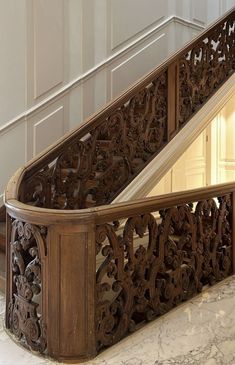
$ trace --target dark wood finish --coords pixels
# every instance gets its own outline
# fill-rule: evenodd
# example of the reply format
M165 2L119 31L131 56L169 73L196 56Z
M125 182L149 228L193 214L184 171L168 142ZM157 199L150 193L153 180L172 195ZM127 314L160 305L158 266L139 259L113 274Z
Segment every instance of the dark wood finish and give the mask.
M0 252L0 292L5 293L5 286L6 278L5 261L5 255L1 250Z
M235 11L232 12L180 51L165 64L146 77L128 92L115 101L67 138L44 158L40 158L28 168L20 187L20 201L40 207L59 209L80 209L110 203L133 179L163 148L169 139L176 135L179 131L233 72L235 68L234 59L234 18Z
M94 226L90 225L63 225L61 224L50 228L50 239L48 253L48 266L50 269L48 288L49 295L48 300L48 314L49 318L57 318L57 321L50 321L48 328L48 351L50 355L62 361L69 361L76 360L79 353L79 361L96 356L94 317L95 319L95 242Z
M11 329L13 333L18 339L25 338L27 345L35 351L43 353L47 345L46 338L47 338L45 325L43 321L42 310L42 294L41 290L42 278L42 263L41 259L46 249L46 240L47 230L44 226L39 227L13 219L12 224L12 228L10 254L12 258L12 271L11 275L12 281L12 297L8 304L7 319L7 324Z
M0 222L0 251L5 252L6 240L6 223Z
M211 285L232 273L232 253L231 194L217 199L210 199L197 202L194 210L193 202L161 210L157 221L153 214L140 214L127 218L123 228L119 228L120 221L110 222L97 226L96 239L97 255L103 256L103 260L97 270L96 279L97 300L96 307L96 338L98 350L111 345L115 343L128 333L138 328L142 323L162 314L201 291L203 286L209 284ZM135 236L139 238L137 244Z
M168 66L168 116L167 121L168 141L172 139L177 133L179 129L179 62L177 61Z
M143 168L162 148L167 143L167 73L163 72L144 88L140 88L139 92L128 101L100 123L100 125L78 138L71 144L65 145L62 152L50 167L46 166L40 171L25 181L22 187L22 201L39 206L58 209L77 209L100 205L111 201Z
M6 209L5 205L4 205L0 207L0 222L5 222L6 220Z
M33 257L27 253L31 246L35 251L35 242L40 248L36 263L41 269L32 271L40 276L36 281L44 295L41 299L42 304L38 309L42 310L46 330L48 346L45 353L53 357L66 362L91 358L102 348L112 344L147 321L165 312L182 301L196 294L203 286L221 280L231 273L234 251L233 230L233 211L232 207L234 184L222 184L208 188L174 194L133 202L129 208L127 203L112 205L106 207L110 214L104 213L105 207L96 208L96 213L90 209L85 211L91 222L85 226L81 220L77 220L77 224L65 223L61 212L61 219L47 229L41 226L34 226L12 219L13 228L9 255L17 265L9 265L11 272L7 280L13 280L10 286L14 299L8 307L7 326L21 338L25 338L26 325L21 323L20 332L16 331L12 317L13 309L21 295L14 283L21 279L24 284L20 289L30 289L36 279L35 275L28 276L25 266L25 259L30 267L34 268ZM30 236L25 240L25 233L15 241L15 224L25 227L30 226L30 230L47 232L46 239L41 239L41 233L29 243ZM33 306L39 301L29 297L24 303ZM19 274L18 262L24 264L23 276ZM102 260L97 256L99 264L96 272L95 255L103 256ZM134 236L139 236L139 243L134 245ZM160 218L155 218L156 211L160 213ZM17 257L13 251L18 246ZM71 338L71 334L77 331L77 335ZM23 249L24 244L26 249L26 257ZM26 337L29 346L31 339Z
M235 9L224 17L134 86L74 131L18 171L10 181L6 190L7 224L6 260L7 264L6 301L6 327L27 347L59 360L69 362L86 360L95 356L99 350L116 342L129 332L194 295L206 284L212 284L230 274L234 268L235 249L234 196L235 184L231 183L119 204L108 204L151 160L234 71L234 25Z

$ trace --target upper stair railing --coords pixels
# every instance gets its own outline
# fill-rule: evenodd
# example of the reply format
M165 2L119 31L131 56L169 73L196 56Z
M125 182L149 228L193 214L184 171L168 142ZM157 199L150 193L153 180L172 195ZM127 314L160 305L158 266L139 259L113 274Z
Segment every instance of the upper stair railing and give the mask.
M110 203L123 189L176 134L188 121L192 116L221 85L231 74L234 69L234 11L226 16L177 53L170 58L159 67L93 117L62 141L26 167L23 182L20 188L20 201L38 206L59 209L80 209Z
M143 322L161 314L200 291L205 284L211 284L229 275L234 270L235 218L235 183L227 184L185 192L124 203L104 205L110 203L130 182L164 147L229 77L235 70L235 9L221 19L122 95L78 128L19 170L9 183L6 191L7 221L7 297L6 326L25 346L59 360L68 361L87 359L96 355L99 350L116 342L129 332L139 327Z

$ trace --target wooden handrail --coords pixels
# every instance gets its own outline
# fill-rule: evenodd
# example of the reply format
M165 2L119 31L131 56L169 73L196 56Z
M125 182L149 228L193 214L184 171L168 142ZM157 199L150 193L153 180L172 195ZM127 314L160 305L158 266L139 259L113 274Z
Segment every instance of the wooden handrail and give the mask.
M7 213L7 249L6 326L26 347L58 360L69 362L93 358L100 349L111 345L141 325L201 291L203 286L221 280L235 271L235 182L121 203L108 204L165 146L219 87L224 83L234 70L234 55L235 8L222 18L98 113L17 171L8 184L5 194Z
M203 40L212 31L224 23L227 18L233 18L235 10L234 6L218 20L213 23L198 35L191 40L182 48L174 53L162 63L153 70L139 80L120 95L111 101L103 108L90 117L89 117L78 127L74 128L74 130L68 133L32 159L25 165L25 172L30 177L30 171L33 173L34 168L41 169L44 165L53 161L62 150L64 143L72 143L76 138L87 134L91 128L97 127L100 123L117 109L123 105L141 89L145 87L154 79L159 75L178 59L182 57L186 53L196 44Z
M163 148L170 141L195 113L234 71L234 45L233 41L234 31L234 15L234 9L148 75L102 110L90 118L75 131L69 134L25 166L22 181L18 188L18 196L20 201L43 207L61 209L78 209L110 203Z
M55 224L59 222L76 222L80 221L85 222L94 221L99 224L108 219L110 219L110 221L137 214L140 210L143 214L168 208L175 205L186 204L193 201L208 199L235 191L235 182L216 184L211 186L198 188L190 190L164 194L158 196L148 197L141 199L105 205L97 207L75 210L65 210L42 208L37 208L20 202L15 199L10 199L6 204L9 214L15 218L20 218L33 224L47 224L49 219L51 224Z

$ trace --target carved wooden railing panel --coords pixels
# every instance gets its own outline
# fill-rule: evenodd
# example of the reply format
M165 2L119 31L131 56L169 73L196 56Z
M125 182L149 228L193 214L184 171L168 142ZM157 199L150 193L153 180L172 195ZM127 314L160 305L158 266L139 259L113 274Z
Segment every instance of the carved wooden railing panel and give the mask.
M7 243L6 328L14 334L24 346L61 361L86 360L95 356L99 350L111 345L141 325L201 291L203 286L221 280L235 270L235 183L227 184L124 203L106 205L122 190L177 133L194 114L234 71L235 47L234 33L235 10L233 10L167 61L81 126L17 172L8 184L5 198L7 210Z
M80 209L110 203L130 182L161 150L164 146L189 120L192 116L221 85L235 69L234 57L235 53L235 41L234 12L232 12L156 70L147 76L133 88L108 106L105 110L98 114L69 138L46 159L46 163L42 161L27 173L21 187L21 201L30 204L40 207L60 209Z
M160 216L156 219L152 213L140 214L127 218L124 225L120 230L118 221L107 223L97 226L96 233L97 255L101 252L104 258L97 271L96 278L97 301L96 308L96 337L98 350L104 347L109 346L120 340L126 334L135 330L140 324L166 312L179 303L188 299L202 290L203 285L212 284L228 276L232 271L232 235L231 194L214 199L209 199L197 202L194 209L192 203L184 204L159 211ZM135 235L139 238L135 245Z
M234 19L230 18L211 31L208 35L183 55L179 60L179 121L180 125L184 125L192 115L196 111L200 108L203 103L214 93L229 75L235 66L235 46Z
M12 227L10 247L11 265L11 299L8 305L7 313L6 313L8 325L12 332L18 339L24 341L32 350L44 353L46 349L46 325L42 316L42 266L41 255L45 255L46 245L46 228L42 226L38 227L18 220L12 220Z
M90 129L88 133L77 138L71 144L64 147L63 151L50 167L48 165L25 182L23 200L25 202L33 202L34 205L39 206L60 209L77 209L106 203L111 201L115 195L127 184L166 143L167 139L167 74L164 72L141 90L126 103L118 108L109 116L100 122L98 126Z

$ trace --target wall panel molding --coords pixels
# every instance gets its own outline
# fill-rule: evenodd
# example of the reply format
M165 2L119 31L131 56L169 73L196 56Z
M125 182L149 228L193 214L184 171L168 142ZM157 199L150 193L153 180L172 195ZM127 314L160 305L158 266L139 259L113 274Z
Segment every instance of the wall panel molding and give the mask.
M120 59L129 55L127 54L132 51L145 42L148 42L149 38L154 36L155 34L159 32L165 27L171 24L178 23L185 27L190 27L198 31L200 31L205 28L193 22L187 20L180 17L175 16L171 16L166 19L160 24L155 28L147 32L142 36L105 59L94 67L83 73L55 91L29 108L24 112L20 114L8 121L0 127L0 135L5 133L12 128L18 123L28 119L32 117L41 111L73 91L76 87L81 87L84 82L90 78L95 76L98 72L107 68Z
M110 31L110 48L112 51L129 41L131 41L135 38L140 34L158 26L159 22L165 18L167 14L167 9L165 0L160 0L156 2L155 0L148 0L136 2L133 6L133 0L111 0L109 9L110 15L110 25L109 23Z
M34 25L33 29L34 35L34 95L35 99L52 89L63 82L63 63L64 43L63 39L64 35L64 25L63 21L64 17L63 6L63 0L33 0L33 13Z
M145 46L129 57L125 59L122 63L118 63L118 65L111 70L111 99L118 95L132 84L143 76L143 74L147 73L153 70L156 66L156 64L160 64L163 59L165 54L167 54L167 49L163 49L167 46L167 39L166 33L162 33L151 41ZM161 53L157 52L158 49L161 49ZM131 75L129 70L132 70ZM140 64L142 66L140 69Z
M32 117L27 120L27 160L32 158L64 135L68 130L68 102L67 98L62 98L55 103L51 105L47 108L43 110L36 115Z
M196 2L192 2L192 20L201 24L204 26L205 25L207 20L207 16L206 5L207 5L205 0L197 0Z
M64 107L60 105L60 107L33 125L33 157L39 153L45 148L46 148L62 136L63 136L65 132L64 123Z
M7 183L10 178L15 172L18 168L26 163L26 152L25 148L26 144L26 126L24 121L15 126L15 127L7 131L4 135L0 135L0 164L1 168L0 181L0 196L4 191Z

